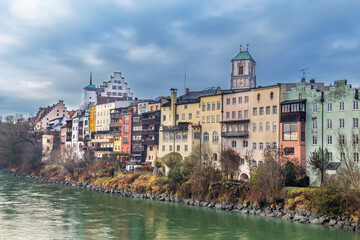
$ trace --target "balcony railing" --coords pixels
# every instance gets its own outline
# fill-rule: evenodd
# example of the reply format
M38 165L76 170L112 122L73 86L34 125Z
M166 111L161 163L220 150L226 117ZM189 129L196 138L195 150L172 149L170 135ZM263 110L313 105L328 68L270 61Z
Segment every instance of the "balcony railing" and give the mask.
M143 139L142 142L144 145L155 145L155 139Z
M113 150L113 148L94 148L95 153L96 152L101 152L99 151L104 152L112 152Z
M111 124L110 122L110 127L121 127L122 126L122 122L112 122Z
M222 132L221 135L223 137L247 137L249 136L249 132L247 131L234 131L230 132Z
M113 118L121 118L123 113L110 113L110 117Z
M143 129L142 131L142 135L151 135L155 134L155 129Z

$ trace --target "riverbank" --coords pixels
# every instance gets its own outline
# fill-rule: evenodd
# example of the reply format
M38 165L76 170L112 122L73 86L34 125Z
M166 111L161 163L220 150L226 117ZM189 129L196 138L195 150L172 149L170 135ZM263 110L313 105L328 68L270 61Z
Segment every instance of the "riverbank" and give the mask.
M202 200L191 198L183 198L163 193L159 194L149 193L151 192L143 193L135 192L128 189L107 188L96 184L90 184L87 182L75 182L64 180L56 181L39 176L26 174L3 169L0 173L10 175L21 178L30 179L69 187L86 189L97 192L131 198L139 198L150 199L158 201L166 201L184 204L194 206L234 212L251 215L257 215L270 218L274 218L306 224L322 225L352 231L360 232L360 224L357 223L352 219L344 215L342 216L332 216L325 214L316 214L308 212L304 210L295 211L291 210L286 210L282 207L275 206L271 207L259 207L247 202L240 204Z

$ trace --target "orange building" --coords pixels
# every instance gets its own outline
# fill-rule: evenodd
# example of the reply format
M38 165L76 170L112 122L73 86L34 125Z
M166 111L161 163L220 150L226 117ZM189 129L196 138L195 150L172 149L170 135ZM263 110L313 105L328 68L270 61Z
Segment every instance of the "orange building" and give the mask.
M289 160L295 162L300 163L304 170L306 170L306 144L305 140L306 114L306 100L298 99L300 100L288 100L281 103L281 109L280 132L280 147L284 149L284 156Z
M90 106L90 111L89 122L90 120L89 126L90 136L92 132L95 131L96 123L96 105Z

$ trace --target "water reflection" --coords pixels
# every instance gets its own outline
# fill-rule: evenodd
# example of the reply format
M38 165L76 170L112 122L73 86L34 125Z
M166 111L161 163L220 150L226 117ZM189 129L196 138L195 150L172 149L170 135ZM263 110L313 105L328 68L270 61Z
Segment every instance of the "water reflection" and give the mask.
M287 222L275 219L269 219L256 216L249 216L233 213L195 207L190 207L177 204L138 199L129 199L82 190L78 190L0 175L0 239L250 239L355 239L360 239L356 233L332 229L320 226L305 225Z

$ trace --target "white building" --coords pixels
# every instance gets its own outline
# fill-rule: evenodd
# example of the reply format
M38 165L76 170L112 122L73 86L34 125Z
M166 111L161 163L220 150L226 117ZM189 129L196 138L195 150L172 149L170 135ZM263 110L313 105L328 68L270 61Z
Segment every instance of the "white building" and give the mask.
M131 92L129 87L128 87L124 77L123 77L121 72L114 72L114 76L110 76L109 80L105 82L99 87L100 91L99 90L99 95L103 97L123 97L129 100L133 99L133 93Z
M51 120L63 117L65 117L69 120L69 115L66 107L63 101L59 99L59 103L44 108L40 107L38 112L35 118L36 125L38 129L46 130L46 129L51 121Z

